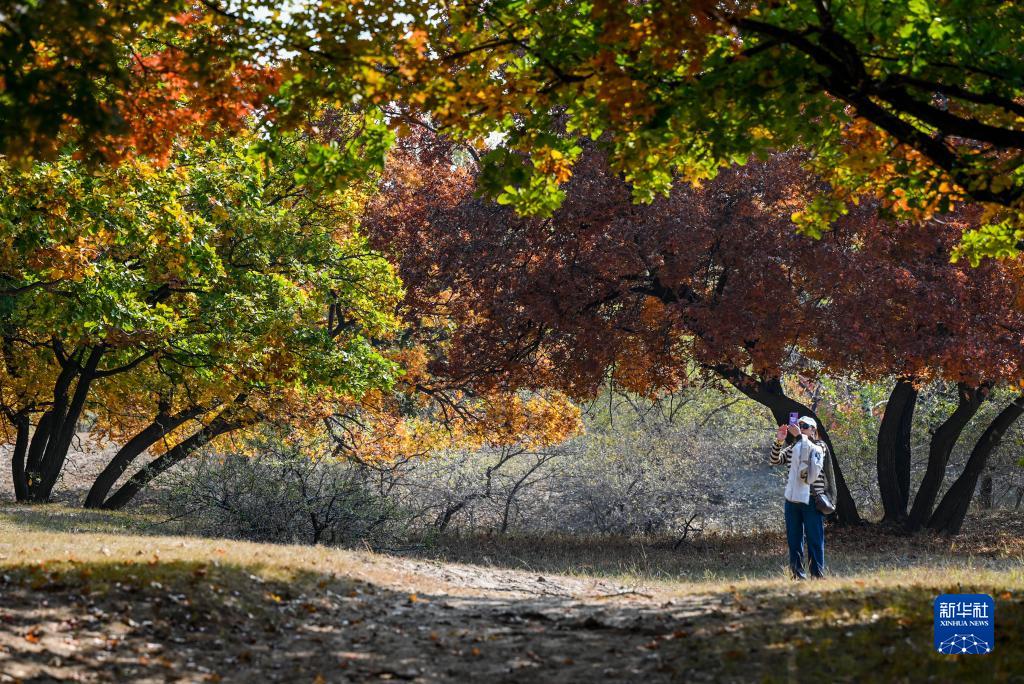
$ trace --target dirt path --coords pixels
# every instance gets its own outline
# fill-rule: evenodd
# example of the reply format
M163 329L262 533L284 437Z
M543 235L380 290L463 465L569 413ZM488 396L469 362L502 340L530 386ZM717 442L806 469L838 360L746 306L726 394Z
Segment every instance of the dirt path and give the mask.
M383 587L355 577L306 577L299 584L307 589L296 594L295 583L277 584L231 569L181 566L163 582L143 577L130 565L5 574L0 583L0 681L279 681L296 682L389 680L522 682L649 681L691 680L708 665L685 655L690 635L728 629L730 596L692 596L670 599L648 589L625 587L606 582L379 556L365 574L398 578Z
M948 540L935 556L906 541L836 536L836 556L848 558L845 576L797 585L774 574L777 549L762 536L683 548L673 554L696 556L688 572L661 573L667 579L644 586L627 586L603 576L596 556L616 557L610 542L593 541L586 553L566 542L530 556L526 547L504 545L505 558L478 542L473 564L321 547L275 545L181 536L150 536L103 529L80 510L20 510L0 519L0 682L29 681L144 682L355 682L396 680L422 682L603 682L736 681L1018 681L1024 661L1024 577L1020 573L1019 536L970 537L967 557L958 561ZM994 653L981 659L937 656L932 645L933 601L939 593L988 593L995 598L998 623ZM706 562L717 565L756 551L774 557L748 580L687 581ZM494 567L491 558L515 561L534 570ZM587 574L559 575L552 567L586 568Z

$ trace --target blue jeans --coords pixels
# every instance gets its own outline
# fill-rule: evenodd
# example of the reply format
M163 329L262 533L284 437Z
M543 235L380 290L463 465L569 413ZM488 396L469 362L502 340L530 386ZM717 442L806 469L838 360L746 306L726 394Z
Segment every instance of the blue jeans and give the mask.
M785 500L785 517L790 565L794 577L805 579L803 545L805 534L810 564L811 574L817 577L823 577L825 573L824 542L824 517L816 508L812 500L811 504L797 503Z

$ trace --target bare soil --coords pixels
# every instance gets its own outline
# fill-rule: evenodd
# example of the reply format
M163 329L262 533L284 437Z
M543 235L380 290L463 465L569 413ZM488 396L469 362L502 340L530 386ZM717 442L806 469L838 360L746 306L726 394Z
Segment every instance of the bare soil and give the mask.
M973 558L951 558L947 566L880 570L798 585L770 575L731 584L685 580L625 581L621 578L563 574L345 550L94 531L101 519L85 512L8 509L0 517L0 681L171 682L353 682L399 680L421 682L542 682L799 681L821 678L842 681L1019 681L1024 668L1024 577L1015 558L993 549L988 567L977 567ZM997 642L993 655L981 657L938 656L931 647L931 604L938 593L959 589L991 593L997 600Z

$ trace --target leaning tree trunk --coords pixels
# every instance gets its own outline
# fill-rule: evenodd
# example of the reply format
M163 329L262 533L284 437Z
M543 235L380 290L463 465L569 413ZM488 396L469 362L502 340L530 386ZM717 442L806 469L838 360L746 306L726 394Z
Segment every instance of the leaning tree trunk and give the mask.
M38 490L44 478L44 467L45 457L56 440L65 415L67 403L67 395L75 376L74 370L70 365L66 365L55 382L54 397L52 405L41 417L34 431L27 451L25 465L25 478L28 492L26 501L38 501Z
M900 378L891 392L878 433L877 448L877 475L883 510L883 522L901 522L905 519L909 492L910 448L910 429L918 392L908 378Z
M198 406L172 415L162 413L155 418L153 422L125 443L95 480L84 502L84 508L100 508L116 482L139 456L169 433L189 420L197 417L207 410Z
M932 513L934 504L943 481L950 454L967 424L976 413L989 394L990 389L986 384L975 388L960 382L957 387L958 407L934 432L930 441L928 462L925 474L920 484L906 523L908 531L916 531L923 527Z
M771 411L777 424L787 424L789 413L794 411L814 418L818 425L818 434L828 447L832 462L837 496L836 509L836 523L843 525L863 524L856 505L843 476L838 459L827 430L814 411L786 395L779 378L770 378L766 380L755 378L735 367L719 365L711 368L746 396L763 405Z
M155 478L220 435L230 432L250 424L255 421L233 420L221 414L207 425L140 469L132 477L104 502L98 507L110 510L119 510L129 503L137 494Z
M85 363L81 363L82 352L62 361L62 370L55 381L52 405L40 420L29 444L25 461L25 479L28 490L27 500L41 503L49 500L53 488L61 472L77 428L99 362L104 352L103 345L91 348ZM68 397L74 383L74 392Z
M990 455L997 448L1006 432L1024 411L1024 394L1020 394L1005 408L999 414L986 429L974 447L962 473L948 490L928 522L927 527L950 535L958 533L961 528L976 488L978 479L984 470Z

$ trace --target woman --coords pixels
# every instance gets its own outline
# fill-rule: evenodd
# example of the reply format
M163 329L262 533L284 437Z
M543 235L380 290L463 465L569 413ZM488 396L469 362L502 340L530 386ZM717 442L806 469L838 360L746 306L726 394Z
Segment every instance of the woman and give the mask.
M785 490L785 517L791 570L795 579L807 579L804 570L803 543L805 535L810 563L810 572L815 577L825 577L824 540L824 516L817 508L814 495L827 494L834 501L831 484L831 465L826 444L818 438L816 420L802 416L795 425L780 425L771 452L770 461L772 465L789 464L789 473ZM784 445L787 434L796 439L789 445Z

